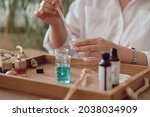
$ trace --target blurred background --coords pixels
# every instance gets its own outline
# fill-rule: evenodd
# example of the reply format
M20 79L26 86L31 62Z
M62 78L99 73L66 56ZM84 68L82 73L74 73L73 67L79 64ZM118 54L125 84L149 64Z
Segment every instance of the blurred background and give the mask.
M35 17L34 12L34 11L38 10L40 3L43 0L0 0L0 48L12 50L15 49L16 45L20 45L24 48L31 48L40 50L44 50L44 48L42 46L44 35L48 27L48 26ZM64 14L66 14L70 5L73 0L61 0L64 6Z

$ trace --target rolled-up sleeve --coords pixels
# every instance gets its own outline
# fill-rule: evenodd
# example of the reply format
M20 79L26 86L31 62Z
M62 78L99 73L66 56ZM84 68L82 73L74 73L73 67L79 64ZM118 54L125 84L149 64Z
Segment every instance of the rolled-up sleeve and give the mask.
M48 54L52 54L53 56L54 52L53 49L50 47L49 42L49 37L50 29L48 29L45 35L43 43L43 47L50 53Z
M49 54L54 55L54 50L49 44L49 35L51 32L51 28L49 28L46 33L44 39L43 43L43 47L47 50ZM69 40L70 36L68 32L66 41L62 47L65 48L71 49L69 47Z

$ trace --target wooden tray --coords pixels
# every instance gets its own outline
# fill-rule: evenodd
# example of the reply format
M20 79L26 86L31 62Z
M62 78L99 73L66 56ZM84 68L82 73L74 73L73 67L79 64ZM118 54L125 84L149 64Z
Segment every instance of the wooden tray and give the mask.
M30 61L32 58L28 59L27 62L28 69L27 70L27 77L18 76L14 76L10 75L0 74L0 87L13 90L36 95L41 96L45 98L52 99L63 99L66 95L72 85L73 84L66 85L62 85L56 82L55 77L55 60L53 56L43 55L34 58L39 62L39 67L43 67L45 72L44 74L36 74L36 70L30 66ZM134 90L136 90L143 85L143 78L146 77L150 76L150 70L148 67L133 65L125 64L121 64L121 73L128 74L132 76L132 78L126 82L116 87L109 91L103 92L96 90L96 82L93 82L93 85L88 87L82 87L78 88L71 98L72 99L93 99L91 100L98 99L103 99L107 100L114 99L124 99L127 97L126 90L127 87L131 87ZM79 79L81 71L84 68L88 68L93 69L95 73L94 72L95 77L98 77L98 65L94 64L88 64L81 61L83 60L77 59L72 59L71 62L71 78L73 83L77 81Z

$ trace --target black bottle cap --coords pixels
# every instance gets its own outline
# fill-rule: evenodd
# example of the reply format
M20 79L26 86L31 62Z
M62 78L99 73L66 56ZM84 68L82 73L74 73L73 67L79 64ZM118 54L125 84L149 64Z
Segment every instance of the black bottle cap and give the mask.
M5 74L6 72L10 70L10 69L6 70L3 70L0 72Z
M102 59L105 60L109 60L110 56L108 52L104 53L102 53Z
M117 49L116 48L112 48L110 51L110 60L113 61L119 61L118 54L117 53Z
M42 68L36 68L36 73L40 74L44 73L44 69Z
M110 59L109 61L110 57L109 52L104 52L106 53L102 53L102 58L99 65L104 67L108 67L111 66Z

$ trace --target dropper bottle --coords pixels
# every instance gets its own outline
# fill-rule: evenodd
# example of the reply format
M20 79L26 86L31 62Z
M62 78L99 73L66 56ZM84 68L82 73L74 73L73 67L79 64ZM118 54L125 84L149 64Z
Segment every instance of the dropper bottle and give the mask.
M102 54L102 58L99 64L99 87L101 91L105 91L110 90L112 89L112 85L111 74L111 64L109 60L109 56L110 57L108 52Z
M112 48L110 52L110 59L112 66L112 77L113 87L117 86L119 84L120 72L120 61L118 57L117 49L113 48Z

